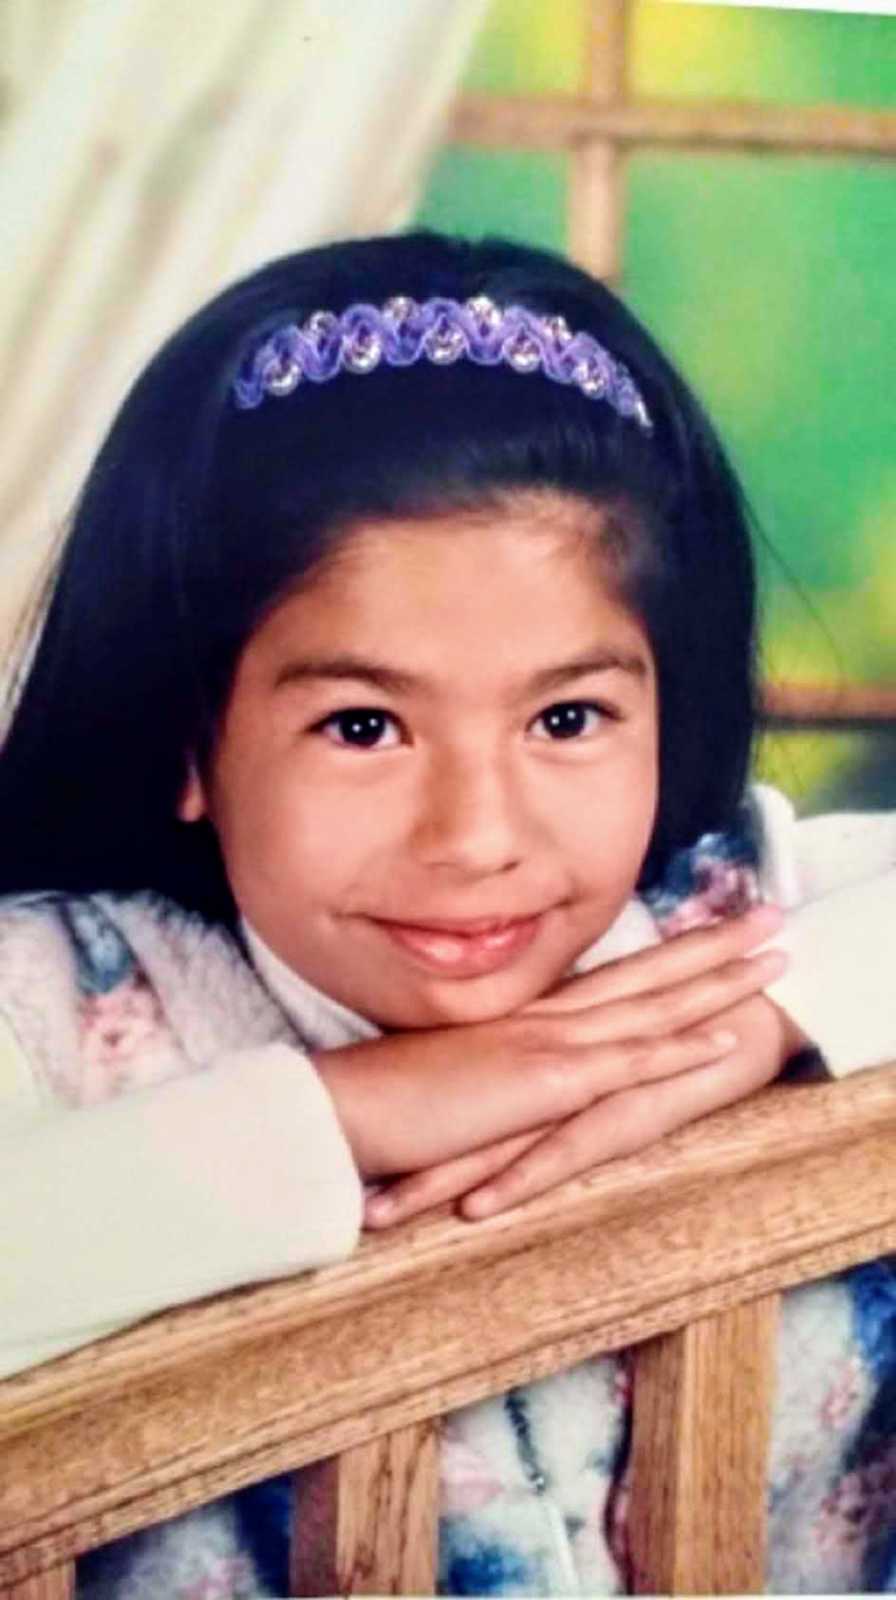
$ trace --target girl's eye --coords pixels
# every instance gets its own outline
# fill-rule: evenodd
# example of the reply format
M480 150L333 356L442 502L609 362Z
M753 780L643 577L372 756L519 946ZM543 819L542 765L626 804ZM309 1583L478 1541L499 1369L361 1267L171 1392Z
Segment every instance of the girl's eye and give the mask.
M334 743L366 749L380 749L393 747L401 742L397 723L391 715L381 710L369 708L351 708L333 714L317 725L315 731L321 732Z
M537 735L552 740L572 740L595 733L606 717L606 713L594 703L582 701L570 701L555 704L547 708L535 719L532 728L545 730Z

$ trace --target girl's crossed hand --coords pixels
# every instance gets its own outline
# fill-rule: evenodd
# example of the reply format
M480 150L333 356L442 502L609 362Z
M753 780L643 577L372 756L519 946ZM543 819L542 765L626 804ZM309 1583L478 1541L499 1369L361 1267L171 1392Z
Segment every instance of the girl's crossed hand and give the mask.
M500 1141L400 1179L368 1198L363 1219L369 1228L385 1228L449 1200L459 1200L458 1212L471 1221L500 1212L542 1193L608 1159L633 1153L677 1128L748 1095L772 1080L790 1057L809 1042L782 1011L762 994L737 1004L724 1014L724 1024L736 1042L729 1053L714 1063L682 1071L663 1080L613 1092L567 1120Z
M778 929L780 913L760 906L741 918L695 932L567 981L558 990L499 1021L387 1036L317 1056L315 1064L328 1087L363 1177L400 1179L367 1201L365 1223L380 1228L462 1194L461 1214L477 1218L520 1202L604 1160L639 1149L672 1129L745 1095L770 1080L803 1040L761 990L784 970L780 952L746 953Z

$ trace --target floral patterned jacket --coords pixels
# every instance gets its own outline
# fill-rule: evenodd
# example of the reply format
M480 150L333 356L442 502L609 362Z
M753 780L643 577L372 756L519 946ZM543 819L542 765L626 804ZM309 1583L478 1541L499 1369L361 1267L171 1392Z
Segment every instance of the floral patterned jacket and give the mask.
M629 1362L625 1354L586 1361L574 1369L465 1408L445 1419L442 1432L439 1591L445 1594L613 1594L627 1591L626 1468L630 1413ZM767 1586L774 1593L896 1590L896 1264L884 1260L784 1296L779 1342L778 1388L769 1476L770 1541ZM32 1032L76 1025L82 1105L164 1078L174 1067L178 1031L188 1026L161 997L157 951L179 954L185 972L198 938L206 965L220 962L223 976L241 973L235 1000L230 980L203 989L220 994L220 1017L203 1016L201 1027L255 1037L284 1036L283 1017L235 944L220 934L211 947L192 917L150 896L119 902L105 896L40 896L17 908L11 926L31 930L43 920L67 941L79 1000L77 1019L32 1016ZM285 1594L290 1498L285 1480L273 1480L105 1548L79 1563L78 1600L137 1600L164 1595L183 1600ZM755 849L748 829L743 836L711 837L677 860L649 909L661 933L671 933L743 904L755 891ZM28 997L17 991L10 1003L19 1033L28 1029ZM8 929L0 960L16 965Z

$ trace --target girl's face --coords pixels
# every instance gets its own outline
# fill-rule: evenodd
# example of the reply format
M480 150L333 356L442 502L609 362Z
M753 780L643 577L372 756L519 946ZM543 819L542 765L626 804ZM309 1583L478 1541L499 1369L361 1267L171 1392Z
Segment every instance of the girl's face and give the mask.
M575 499L542 493L509 497L499 508L432 519L366 524L349 536L332 563L275 608L252 636L240 659L219 742L206 779L190 778L180 806L185 821L208 814L217 831L234 897L248 922L287 964L317 987L389 1030L483 1021L511 1013L555 985L579 954L609 927L632 892L651 836L658 791L658 723L654 661L643 626L597 575L601 513Z

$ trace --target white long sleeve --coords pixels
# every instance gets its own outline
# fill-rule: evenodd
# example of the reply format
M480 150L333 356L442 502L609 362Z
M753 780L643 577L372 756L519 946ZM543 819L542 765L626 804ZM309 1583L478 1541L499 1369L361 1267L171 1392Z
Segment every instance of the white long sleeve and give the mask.
M896 1060L896 813L844 814L797 820L788 801L775 791L759 790L764 836L764 887L787 911L785 928L772 942L790 952L790 969L768 991L818 1047L834 1077Z
M271 1043L237 1051L206 1069L84 1110L40 1103L14 1040L0 1041L0 1086L6 1091L0 1133L4 1202L0 1336L0 1376L34 1365L136 1321L153 1312L237 1285L299 1272L347 1256L357 1243L361 1214L361 1184L327 1092L308 1060L285 1043Z
M773 941L790 952L791 964L788 972L769 989L770 995L815 1043L834 1077L896 1060L896 967L893 938L896 915L896 870L835 891L790 913L783 935Z

